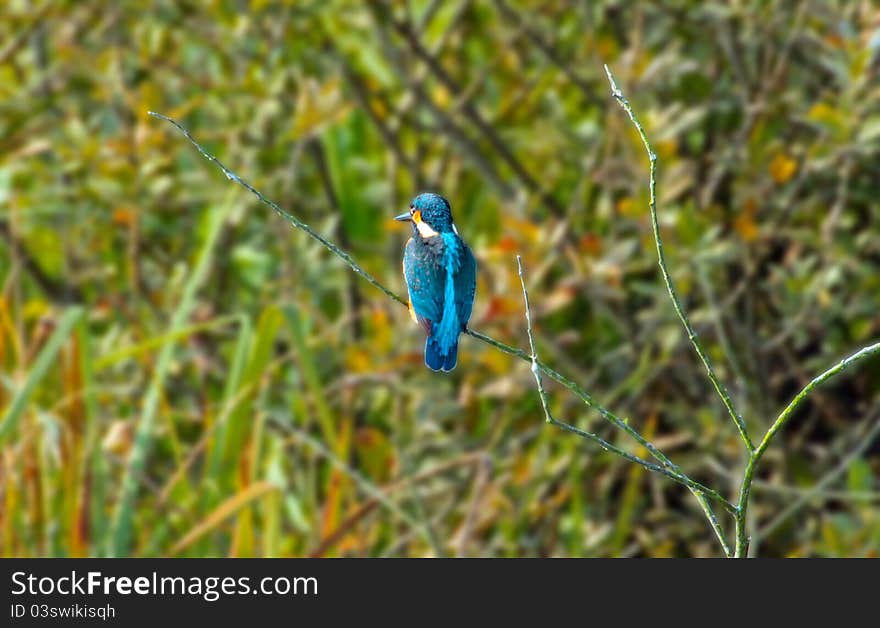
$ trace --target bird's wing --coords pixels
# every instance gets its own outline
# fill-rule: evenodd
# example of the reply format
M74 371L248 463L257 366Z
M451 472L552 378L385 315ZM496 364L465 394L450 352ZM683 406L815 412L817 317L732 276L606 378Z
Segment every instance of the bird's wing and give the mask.
M467 245L463 243L461 268L456 278L456 309L459 321L461 325L461 329L464 330L470 317L475 296L476 278L476 262L473 253Z
M403 266L410 302L410 308L414 312L416 319L426 332L430 333L432 326L440 321L443 310L443 302L446 278L444 269L438 260L442 260L442 252L438 252L423 244L415 242L415 238L410 238L405 248Z

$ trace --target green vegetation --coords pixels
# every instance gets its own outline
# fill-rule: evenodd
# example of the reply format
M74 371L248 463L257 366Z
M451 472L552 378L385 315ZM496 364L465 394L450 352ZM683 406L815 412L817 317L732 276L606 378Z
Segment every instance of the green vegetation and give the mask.
M515 255L527 269L535 347L543 363L575 382L670 457L689 477L737 503L743 473L756 472L749 511L750 552L759 555L875 555L880 549L880 359L870 357L809 393L764 454L760 437L810 380L879 338L880 240L875 191L880 155L880 14L867 3L667 2L656 5L481 0L456 2L155 3L151 9L87 2L7 3L0 11L0 545L2 555L271 556L336 555L624 556L719 555L719 543L687 488L544 423L544 411L640 459L651 454L549 377L539 397L527 362L463 336L458 369L445 377L422 365L422 334L400 307L205 161L153 109L180 121L232 171L355 258L380 284L403 293L400 261L407 228L391 220L415 193L428 188L445 194L480 264L473 328L530 354ZM669 273L704 351L763 458L748 466L740 433L689 344L658 269L649 207L648 159L638 134L611 95L602 63L611 65L658 156L658 216ZM723 532L733 539L733 520L714 503Z

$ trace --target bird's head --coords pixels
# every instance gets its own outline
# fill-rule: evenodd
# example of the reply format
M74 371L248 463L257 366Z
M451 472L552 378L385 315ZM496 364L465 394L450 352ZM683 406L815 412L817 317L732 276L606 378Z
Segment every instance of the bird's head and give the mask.
M422 193L415 197L410 203L408 212L399 215L394 219L400 221L411 221L422 237L431 237L446 232L457 232L453 223L450 204L445 198L433 193Z

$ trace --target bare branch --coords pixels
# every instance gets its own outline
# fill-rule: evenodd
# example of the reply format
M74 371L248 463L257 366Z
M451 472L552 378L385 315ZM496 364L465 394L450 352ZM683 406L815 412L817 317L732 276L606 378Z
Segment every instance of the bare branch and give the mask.
M716 517L706 499L707 494L719 500L730 512L735 512L735 507L713 491L692 480L676 467L662 467L618 448L595 434L558 420L553 417L548 405L547 394L543 386L532 330L531 312L528 294L525 284L521 257L517 255L517 266L523 294L528 337L531 354L531 370L535 380L546 422L599 444L603 449L622 457L648 470L662 474L690 489L697 498L721 544L726 555L730 557L730 549L724 538Z
M736 517L736 547L735 556L746 556L749 541L746 528L746 519L751 489L757 464L768 447L773 438L787 423L791 418L794 412L812 391L826 381L855 363L876 354L880 353L880 342L868 346L845 358L835 365L813 379L802 389L782 411L766 433L757 449L750 456L745 469L738 502L739 513Z
M612 89L612 95L626 112L634 125L642 141L649 158L650 177L649 188L649 206L653 230L658 256L658 263L668 292L675 310L685 329L688 337L702 362L712 383L736 426L746 446L750 453L754 451L754 446L749 436L745 422L736 410L725 387L718 377L689 319L682 306L667 268L656 208L656 167L657 157L648 140L645 132L629 103L619 88L609 68L605 65L605 71Z

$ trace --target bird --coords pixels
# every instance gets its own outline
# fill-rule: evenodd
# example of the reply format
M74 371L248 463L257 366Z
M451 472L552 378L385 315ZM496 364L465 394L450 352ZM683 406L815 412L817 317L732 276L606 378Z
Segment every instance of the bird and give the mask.
M438 194L428 192L417 195L411 202L408 211L394 218L398 221L410 221L413 232L405 247L403 259L403 270L409 298L409 309L411 316L427 334L424 351L425 364L433 371L449 372L456 367L459 336L466 330L475 297L476 281L476 261L471 250L460 236L453 220L450 203Z

